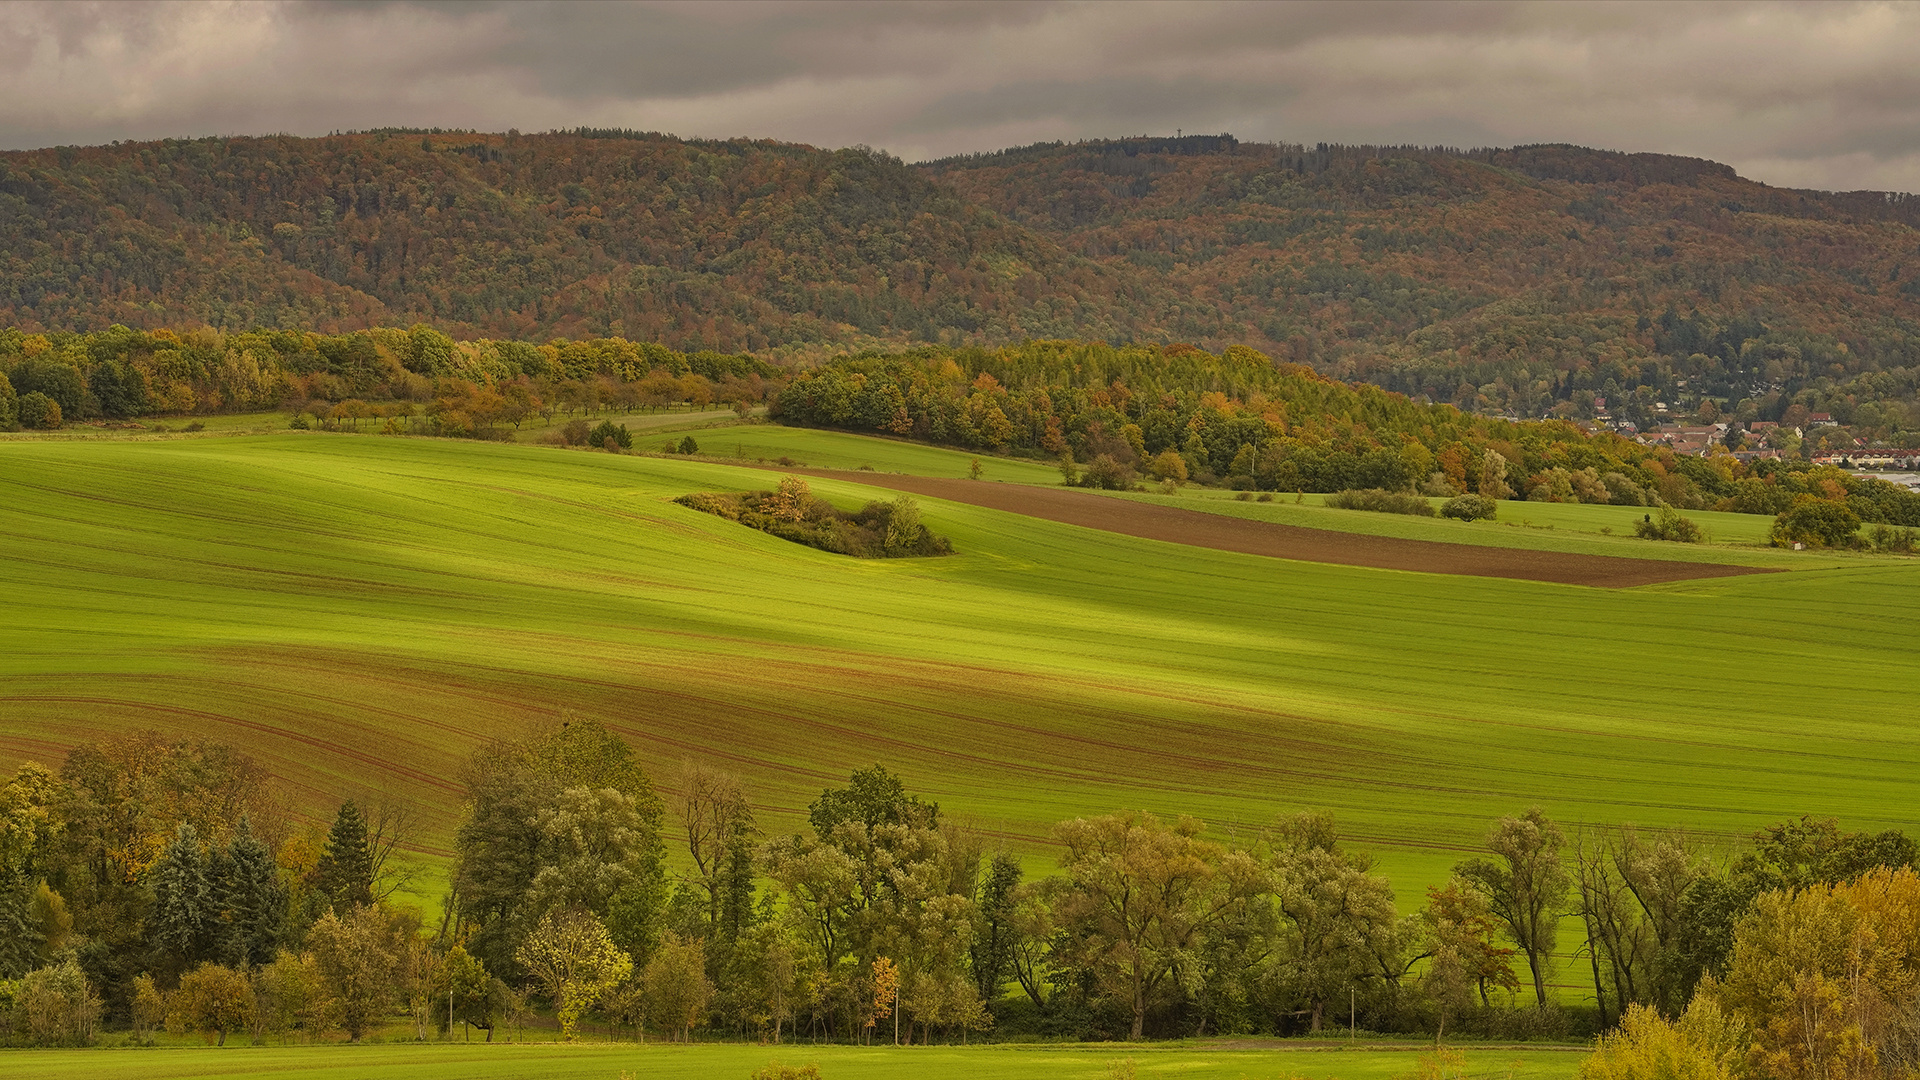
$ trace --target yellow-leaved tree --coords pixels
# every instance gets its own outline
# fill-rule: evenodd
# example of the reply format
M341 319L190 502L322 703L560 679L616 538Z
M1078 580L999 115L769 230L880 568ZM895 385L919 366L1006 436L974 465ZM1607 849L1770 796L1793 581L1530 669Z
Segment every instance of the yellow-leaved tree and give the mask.
M542 983L553 1000L564 1038L571 1040L580 1017L633 971L632 958L615 945L602 922L585 909L571 907L548 912L517 951L517 959Z

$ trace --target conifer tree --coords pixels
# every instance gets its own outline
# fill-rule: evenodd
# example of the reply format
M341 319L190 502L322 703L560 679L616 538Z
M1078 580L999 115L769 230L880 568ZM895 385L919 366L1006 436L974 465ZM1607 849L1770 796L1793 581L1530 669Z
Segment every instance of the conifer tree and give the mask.
M227 964L236 967L258 966L274 960L287 907L287 894L270 851L252 832L249 818L242 816L228 849L222 906L225 912L221 956Z
M372 903L373 860L366 822L355 803L349 800L340 807L315 872L319 891L337 906L366 906Z
M151 920L151 940L163 958L183 970L202 959L217 920L216 900L210 880L208 860L190 823L181 823L161 858L152 867L150 882L154 899Z
M35 966L42 940L41 932L31 917L31 893L19 874L7 868L0 868L0 979L13 979L24 975Z

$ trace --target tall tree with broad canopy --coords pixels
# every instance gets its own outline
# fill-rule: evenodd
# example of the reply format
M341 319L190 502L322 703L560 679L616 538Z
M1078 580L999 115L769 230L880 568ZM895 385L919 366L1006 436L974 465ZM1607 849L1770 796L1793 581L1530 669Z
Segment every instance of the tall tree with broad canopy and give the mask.
M467 774L469 808L456 833L453 885L461 927L469 933L468 948L491 972L514 981L524 974L517 956L519 947L546 914L561 907L579 906L603 921L617 944L631 955L646 957L657 939L666 890L661 803L626 741L597 722L569 715L557 723L533 729L521 741L487 746L473 756Z
M1381 977L1380 960L1401 951L1392 889L1386 878L1372 873L1369 858L1339 850L1332 820L1324 815L1312 814L1299 816L1282 828L1269 861L1271 892L1278 938L1270 970L1292 998L1306 1002L1313 1032L1322 1030L1328 1001L1369 978ZM1405 965L1395 963L1394 975Z
M1130 812L1065 822L1055 828L1055 836L1066 849L1060 860L1063 874L1054 880L1054 912L1066 934L1060 939L1076 965L1094 974L1101 984L1130 1007L1132 1039L1142 1038L1149 1003L1210 927L1227 916L1236 905L1264 890L1266 875L1251 857L1201 839L1203 823L1184 816L1169 824L1147 813Z
M314 960L320 995L329 1018L356 1043L393 1005L397 992L395 979L400 958L395 925L385 911L373 905L348 907L343 913L327 912L308 932L307 944Z

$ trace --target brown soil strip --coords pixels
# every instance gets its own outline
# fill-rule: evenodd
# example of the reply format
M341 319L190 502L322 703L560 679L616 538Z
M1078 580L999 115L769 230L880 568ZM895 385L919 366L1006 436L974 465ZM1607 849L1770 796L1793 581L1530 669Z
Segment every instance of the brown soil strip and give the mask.
M1622 588L1678 581L1781 572L1772 568L1564 553L1375 536L1256 521L1061 489L968 480L867 472L795 468L780 470L849 481L1142 538L1291 560L1430 573L1517 579L1608 588Z

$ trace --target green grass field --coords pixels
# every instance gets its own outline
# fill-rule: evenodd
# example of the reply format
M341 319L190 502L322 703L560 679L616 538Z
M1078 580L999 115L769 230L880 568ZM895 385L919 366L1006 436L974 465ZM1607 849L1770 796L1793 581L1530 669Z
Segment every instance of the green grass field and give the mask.
M420 857L439 866L458 807L460 761L484 739L570 707L624 732L662 777L689 754L744 773L769 830L793 829L807 800L858 766L882 761L946 809L1045 864L1050 822L1125 807L1198 815L1240 834L1300 807L1332 810L1358 845L1376 849L1409 910L1498 816L1538 802L1563 821L1674 824L1725 837L1797 813L1838 814L1853 828L1907 828L1920 810L1920 733L1912 723L1920 629L1920 565L1860 557L1800 558L1796 572L1613 590L1296 563L1146 541L928 500L923 515L960 553L938 560L860 562L804 548L671 504L684 491L765 488L772 474L711 462L484 443L282 432L265 436L13 440L0 446L0 767L31 757L53 762L77 741L146 726L234 742L268 763L310 813L348 796L383 790L418 803L428 826ZM962 470L970 455L853 436L746 425L737 432L813 464ZM892 494L833 480L814 488L848 503ZM1251 504L1258 511L1382 518L1302 506ZM1477 525L1495 535L1558 536L1541 531ZM1452 525L1399 518L1380 527Z
M1062 478L1054 465L988 455L979 455L900 440L758 423L709 425L679 424L671 429L676 436L684 431L695 436L702 456L751 461L776 461L783 456L807 467L841 470L871 470L931 476L966 476L973 461L980 461L983 480L1033 484L1058 484ZM662 436L636 437L636 449L653 450L668 440Z
M1708 531L1708 543L1697 545L1641 540L1631 534L1634 526L1650 509L1597 505L1501 502L1497 521L1471 522L1325 507L1323 494L1274 494L1272 502L1239 501L1235 492L1189 487L1175 493L1107 493L1112 496L1237 517L1347 532L1465 544L1671 560L1802 568L1886 560L1845 552L1795 552L1766 546L1771 516L1686 510L1686 515Z
M193 1078L304 1080L467 1080L642 1080L742 1080L774 1060L788 1065L817 1064L824 1080L887 1080L909 1074L925 1080L1109 1080L1117 1064L1131 1060L1137 1077L1189 1080L1394 1080L1415 1075L1422 1051L1411 1046L1392 1049L1255 1049L1224 1045L1110 1045L866 1048L842 1046L648 1045L470 1045L426 1044L65 1051L0 1051L0 1072L43 1080L163 1080ZM1566 1080L1574 1075L1581 1055L1566 1050L1467 1047L1465 1076L1477 1080Z

